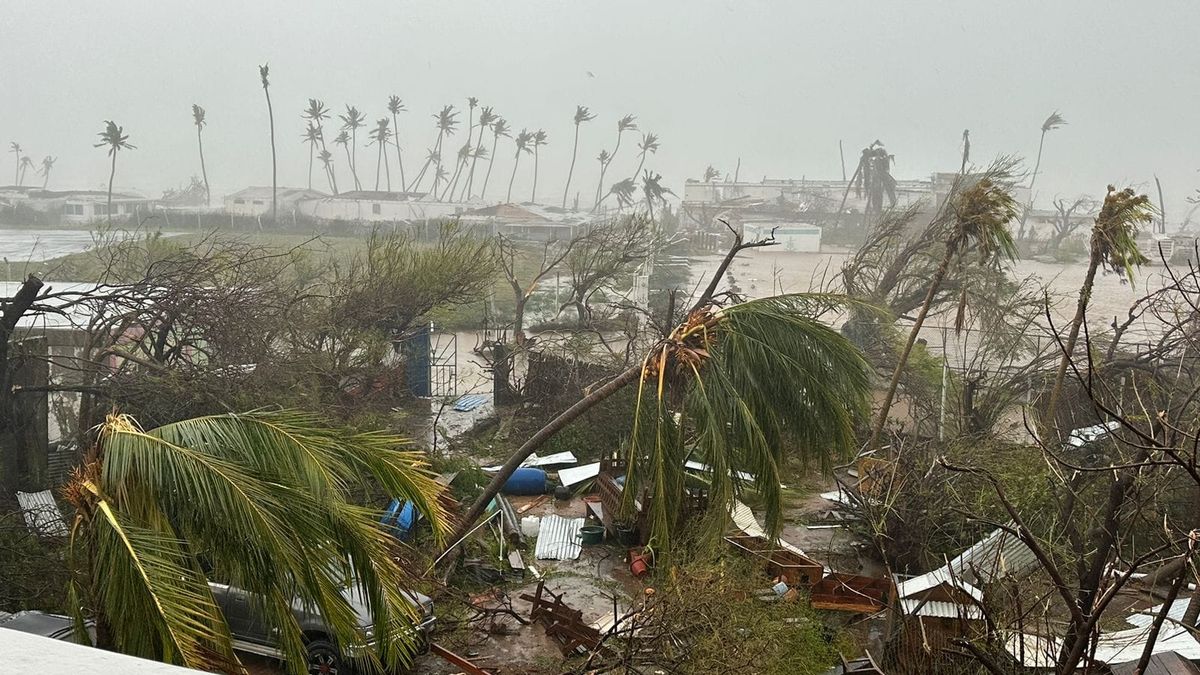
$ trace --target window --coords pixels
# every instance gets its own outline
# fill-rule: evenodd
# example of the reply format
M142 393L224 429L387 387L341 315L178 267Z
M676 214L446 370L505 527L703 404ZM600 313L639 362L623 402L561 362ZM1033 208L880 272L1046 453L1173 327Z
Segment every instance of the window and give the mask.
M98 216L107 215L107 205L96 203L93 208L93 213Z
M235 204L244 204L245 200L241 198L237 198L233 200Z
M261 200L253 200L253 205L263 205L264 202Z
M377 203L372 203L372 213L377 215L381 214L381 204Z

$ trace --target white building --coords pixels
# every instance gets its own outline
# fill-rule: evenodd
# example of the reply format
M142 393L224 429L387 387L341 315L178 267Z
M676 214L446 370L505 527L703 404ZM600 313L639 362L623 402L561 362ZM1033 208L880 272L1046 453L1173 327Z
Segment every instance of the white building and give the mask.
M10 188L0 188L0 201L10 207L22 206L48 215L51 221L57 220L61 224L84 224L108 220L108 194L106 190L43 190L39 188ZM157 201L129 191L117 192L112 193L113 220L122 221L126 220L137 221L141 216L151 214L157 208Z
M263 187L249 187L224 197L224 206L227 213L236 216L252 217L270 214L272 207L272 186ZM325 197L324 193L316 190L301 188L279 187L276 191L277 210L281 214L286 214L297 210L298 204L303 200Z
M471 209L473 205L451 202L441 202L428 199L424 193L414 193L360 190L341 193L337 195L306 198L297 205L300 213L318 219L373 223L416 222L454 217Z
M772 235L772 229L774 238L778 242L777 249L792 252L815 253L820 252L822 231L820 227L807 223L799 222L777 221L761 220L763 221L743 221L744 236L749 240L765 238Z

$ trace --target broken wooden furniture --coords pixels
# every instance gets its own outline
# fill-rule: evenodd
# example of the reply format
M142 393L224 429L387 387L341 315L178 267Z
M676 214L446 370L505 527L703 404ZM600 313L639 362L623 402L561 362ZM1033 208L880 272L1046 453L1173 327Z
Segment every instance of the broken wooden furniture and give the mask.
M587 651L595 650L600 644L602 639L600 631L583 620L582 612L572 608L565 603L561 594L556 594L545 587L545 581L539 581L535 595L521 594L520 598L532 603L530 618L544 627L546 634L557 642L563 655L569 656L581 648Z
M767 575L772 578L781 578L790 586L810 587L823 577L824 568L820 563L795 551L771 545L770 541L763 537L746 534L740 530L737 534L726 536L724 540L745 556L753 560L761 562Z
M627 466L626 459L615 453L600 460L600 471L595 480L595 487L600 499L599 505L588 506L591 512L598 516L611 536L625 545L643 545L648 542L650 533L647 514L651 511L652 497L644 490L633 499L634 515L625 523L619 519L623 504ZM707 490L695 488L685 488L682 502L679 509L679 519L684 520L706 513L709 505L709 496ZM634 532L634 541L621 541L618 531L618 524L627 524Z

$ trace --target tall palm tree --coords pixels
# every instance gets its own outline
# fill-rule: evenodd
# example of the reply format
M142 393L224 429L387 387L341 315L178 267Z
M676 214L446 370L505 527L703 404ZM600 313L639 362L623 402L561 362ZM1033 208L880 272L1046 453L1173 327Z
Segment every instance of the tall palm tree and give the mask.
M123 133L123 128L110 121L106 121L104 130L98 134L101 140L93 146L107 148L107 153L111 158L110 178L108 184L106 214L110 225L112 221L112 194L117 154L121 150L129 150L137 148L128 142L129 136Z
M877 450L896 391L922 326L952 264L970 252L978 252L980 265L992 265L1015 259L1017 251L1008 225L1017 217L1018 208L1008 187L1012 161L999 160L980 176L958 175L950 195L929 227L944 229L944 253L940 264L930 282L924 299L899 358L873 427L867 449ZM961 298L956 329L961 329L966 292L964 287Z
M1044 145L1044 140L1047 132L1061 127L1066 124L1065 119L1055 110L1046 119L1042 124L1034 170L1031 175L1029 190L1029 200L1021 216L1020 226L1018 230L1018 239L1024 239L1026 235L1026 222L1029 212L1033 207L1034 193L1033 191L1040 167Z
M519 160L522 153L528 154L532 153L531 143L533 136L528 130L524 129L517 134L515 141L514 164L508 187L506 202L511 204L511 197L512 187L519 164Z
M269 91L269 64L262 64L259 68L261 82L268 108L270 127L270 135L272 158L272 223L277 222L277 164L273 109Z
M28 169L35 166L33 160L27 154L21 158L20 165L20 171L19 175L18 186L23 185L24 178Z
M43 191L48 187L49 176L57 159L51 156L47 156L42 160L40 172L44 179L43 184Z
M644 133L638 145L639 149L639 164L631 178L635 180L639 176L644 165L645 159L647 154L655 154L659 148L659 139L654 133Z
M350 147L353 141L348 131L344 129L339 131L334 140L335 145L341 145L344 150L348 164L351 168L353 177L356 185L356 189L358 189L358 180L353 168L353 158Z
M386 150L391 138L391 132L389 128L389 121L387 117L378 119L377 125L370 133L370 137L373 144L378 146L375 190L379 191L380 173L381 163L386 171L387 181L387 190L391 192L390 177L390 167L387 161L386 154Z
M597 185L596 196L593 202L593 212L599 207L600 197L600 193L605 169L611 157L606 149L602 149L598 155L597 160L600 165L600 177L601 183Z
M567 179L565 184L562 202L562 208L566 208L570 185L577 156L579 133L580 125L595 118L595 114L591 113L587 107L578 104L573 120L575 128L572 157Z
M10 152L15 153L15 161L14 184L19 184L21 160L23 150L21 145L16 142L10 142Z
M197 104L192 104L193 120L197 130L197 138L202 172L205 188L206 206L211 206L211 194L207 174L203 150L202 131L206 123L206 113L204 109Z
M212 593L206 569L262 600L253 608L276 638L291 673L308 672L307 639L292 615L297 601L321 614L336 644L379 644L360 654L371 672L396 669L412 661L415 611L403 591L408 574L390 555L395 541L378 526L377 515L355 504L355 491L381 487L393 497L408 501L432 524L437 537L445 536L446 520L436 498L439 491L420 454L398 450L402 440L384 433L359 433L331 427L303 413L275 412L214 415L143 430L128 416L112 415L98 428L98 440L62 491L74 512L66 556L71 570L67 601L79 627L91 622L99 647L207 671L241 672L228 624ZM349 602L356 595L371 607L372 623L365 626Z
M452 199L463 170L468 164L472 151L469 137L468 142L463 144L458 150L455 165L455 170L446 188L439 197L439 200L443 200L449 196Z
M472 198L473 180L478 159L482 157L488 157L488 153L483 145L483 138L485 131L490 130L498 117L490 106L484 106L481 110L479 121L479 136L475 144L475 148L472 154L472 159L467 181L459 200Z
M319 147L322 145L321 140L322 133L320 128L312 121L308 121L306 132L302 135L309 147L309 155L307 186L310 190L312 187L312 175L313 161Z
M626 115L617 121L618 135L614 149L605 162L601 166L600 177L597 188L594 203L598 205L602 195L602 191L606 172L608 166L616 156L619 151L623 134L626 130L637 130L636 117L632 115Z
M332 193L336 195L338 192L334 183L333 174L332 153L326 149L322 149L318 155L318 157L322 163L326 174L328 183Z
M402 151L400 146L399 137L398 113L403 112L407 110L401 99L395 95L391 95L388 101L387 108L392 116L394 134L393 135L393 140L395 147L400 175L400 179L401 191L405 190L407 185L402 157Z
M486 190L490 177L496 155L497 144L500 137L510 137L510 127L505 119L498 117L492 124L493 140L493 144L490 158L480 194L481 199L485 197Z
M1049 422L1053 424L1065 376L1085 318L1097 271L1102 268L1119 274L1129 281L1133 280L1134 268L1148 262L1137 246L1136 240L1140 226L1151 223L1154 218L1154 208L1147 195L1137 195L1131 187L1118 191L1110 184L1103 205L1095 218L1090 240L1089 263L1079 294L1076 312L1071 322L1067 338L1062 348L1062 355L1050 397L1047 413Z
M323 133L323 122L330 117L331 113L321 100L309 98L308 106L302 114L302 118L315 125L318 131L317 136L321 150L327 150ZM332 189L335 194L337 193L336 182L336 177L332 172L332 164L329 164L329 169L332 180Z
M349 161L356 190L362 189L357 170L356 156L357 144L357 129L362 128L365 124L365 114L362 113L355 107L347 105L345 114L339 116L343 123L341 129L350 133L350 141L348 145L350 149Z
M453 105L446 105L438 113L433 115L438 132L434 148L436 155L435 184L432 192L436 197L438 181L444 176L442 168L443 142L445 138L453 134L458 124L457 118L458 114Z
M533 185L531 193L531 202L536 202L536 194L539 169L539 148L548 143L548 135L544 130L540 129L533 133L531 140L535 165L534 163Z

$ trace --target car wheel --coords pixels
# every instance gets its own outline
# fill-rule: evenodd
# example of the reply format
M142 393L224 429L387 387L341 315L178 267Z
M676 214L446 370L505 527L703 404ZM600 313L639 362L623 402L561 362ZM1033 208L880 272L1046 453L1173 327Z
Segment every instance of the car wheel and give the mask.
M322 640L315 640L308 643L307 648L307 672L311 675L338 675L349 671L343 667L338 652L332 643Z

